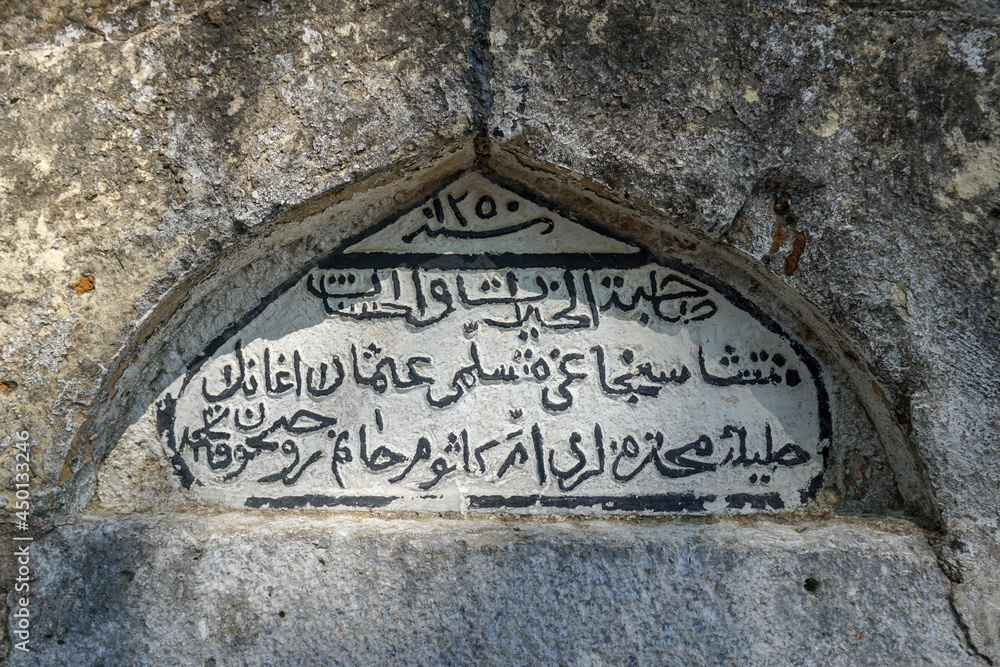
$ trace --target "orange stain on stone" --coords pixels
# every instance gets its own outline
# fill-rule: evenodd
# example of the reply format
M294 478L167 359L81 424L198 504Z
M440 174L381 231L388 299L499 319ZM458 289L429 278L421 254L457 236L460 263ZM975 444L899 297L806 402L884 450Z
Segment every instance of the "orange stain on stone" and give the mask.
M777 226L774 232L773 241L771 246L770 253L773 254L779 251L786 237L783 227Z
M799 264L799 260L805 248L806 242L805 234L797 233L794 239L792 249L786 260L784 271L785 276L790 276L794 274L798 268Z
M94 288L94 277L88 274L83 276L73 285L73 289L78 293L83 294L92 291Z

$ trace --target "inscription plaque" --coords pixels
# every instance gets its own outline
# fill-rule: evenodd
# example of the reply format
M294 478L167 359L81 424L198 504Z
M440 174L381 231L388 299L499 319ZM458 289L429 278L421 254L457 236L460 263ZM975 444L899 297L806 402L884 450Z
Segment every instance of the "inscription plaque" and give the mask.
M422 202L380 224L307 267L216 340L157 401L157 424L168 458L185 487L205 498L252 507L312 507L441 510L702 512L768 510L799 507L818 491L832 427L821 368L804 346L737 291L703 271L654 253L515 185L467 171Z

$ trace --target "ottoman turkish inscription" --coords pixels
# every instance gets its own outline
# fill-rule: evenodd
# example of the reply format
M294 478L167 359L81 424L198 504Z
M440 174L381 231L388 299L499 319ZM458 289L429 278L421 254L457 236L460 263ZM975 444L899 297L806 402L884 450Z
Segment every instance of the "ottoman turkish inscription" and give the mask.
M734 289L700 270L657 255L515 185L467 171L432 196L353 239L293 277L212 344L157 401L157 424L168 458L185 487L204 498L256 508L322 507L535 512L701 512L769 510L799 507L818 491L832 430L821 367L803 346Z

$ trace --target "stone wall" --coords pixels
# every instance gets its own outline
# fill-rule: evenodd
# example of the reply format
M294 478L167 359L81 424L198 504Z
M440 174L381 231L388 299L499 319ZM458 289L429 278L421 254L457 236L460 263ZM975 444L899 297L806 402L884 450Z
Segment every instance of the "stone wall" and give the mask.
M529 3L274 2L27 3L0 11L0 306L0 465L5 503L2 554L31 535L32 654L14 649L17 618L8 618L4 651L12 664L297 664L318 659L356 664L469 663L991 664L1000 661L998 435L1000 149L997 144L1000 9L987 2ZM142 417L176 370L296 269L467 167L505 175L666 253L684 255L752 295L813 349L836 380L839 427L823 492L806 510L781 515L574 519L227 510L192 502L180 489ZM31 530L16 529L18 434L27 432L31 456ZM16 559L4 557L5 615L18 607Z

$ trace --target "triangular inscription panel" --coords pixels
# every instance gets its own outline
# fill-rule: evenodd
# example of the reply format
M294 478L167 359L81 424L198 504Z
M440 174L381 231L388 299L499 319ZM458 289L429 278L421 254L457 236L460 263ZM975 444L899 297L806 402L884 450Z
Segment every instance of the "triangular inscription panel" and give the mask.
M477 172L470 172L445 187L435 196L396 218L389 224L347 248L344 253L369 252L455 254L505 253L534 255L539 254L590 254L639 253L639 248L608 236L563 216L507 189L499 188Z
M556 512L701 512L775 510L801 506L818 491L831 432L829 403L820 366L803 345L732 288L704 272L648 250L516 186L470 171L313 264L213 343L158 400L158 426L165 450L184 486L205 499L251 507L389 508L402 510Z

